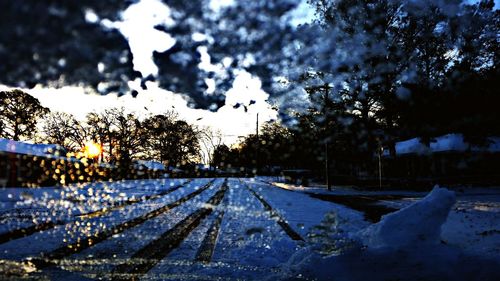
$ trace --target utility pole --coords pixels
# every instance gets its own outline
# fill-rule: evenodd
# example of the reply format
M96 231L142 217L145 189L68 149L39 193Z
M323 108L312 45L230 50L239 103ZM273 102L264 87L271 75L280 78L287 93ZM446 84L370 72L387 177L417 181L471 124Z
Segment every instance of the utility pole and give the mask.
M328 138L328 133L327 135L329 122L328 121L328 115L327 106L329 97L328 93L331 88L328 84L324 84L323 86L324 94L324 104L323 108L324 110L325 124L324 128L325 134L325 178L328 191L331 191L331 185L329 173L330 168L329 167L329 159Z
M327 184L328 191L331 191L331 186L329 174L329 168L328 145L328 141L325 141L325 167L326 173L325 171L326 181L326 186Z
M258 139L259 133L259 113L257 113L256 118L256 135Z
M323 134L325 145L324 149L325 165L325 179L328 190L331 191L331 185L329 173L330 168L329 167L329 155L328 157L329 152L328 129L329 122L328 114L329 92L333 87L327 83L322 84L324 85L320 85L308 87L305 88L305 91L315 98L318 93L320 94L323 93L323 96L318 97L317 101L320 103L323 97L323 108L322 108L324 119ZM319 76L322 77L321 73Z
M259 170L259 152L260 148L259 131L259 113L257 113L256 118L256 138L257 142L256 149L256 175L258 174Z
M382 168L381 155L383 152L383 147L379 144L378 154L379 174L379 188L382 189Z

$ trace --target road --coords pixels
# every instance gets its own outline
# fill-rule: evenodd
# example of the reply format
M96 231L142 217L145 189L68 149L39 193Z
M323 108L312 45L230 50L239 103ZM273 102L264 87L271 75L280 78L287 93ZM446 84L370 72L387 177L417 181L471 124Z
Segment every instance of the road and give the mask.
M321 224L326 214L339 206L334 204L246 179L222 179L166 180L131 181L106 185L91 185L66 190L60 197L54 188L24 199L24 205L5 206L2 215L5 223L0 234L0 268L3 278L18 279L85 280L89 279L122 280L219 280L264 279L283 275L284 266L296 251L306 246L311 232L315 226ZM354 223L363 224L362 216L353 211ZM8 213L11 220L5 220Z

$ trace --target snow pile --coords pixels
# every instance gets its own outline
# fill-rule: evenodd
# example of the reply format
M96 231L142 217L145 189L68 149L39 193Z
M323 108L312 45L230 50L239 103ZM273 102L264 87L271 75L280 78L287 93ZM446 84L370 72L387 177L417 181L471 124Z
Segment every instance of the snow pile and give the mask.
M411 245L424 243L429 244L436 244L440 242L441 226L447 219L449 211L456 201L454 192L436 186L425 198L396 212L384 216L380 222L369 227L360 232L360 236L364 244L371 248L379 248L384 247L399 248Z
M468 255L458 248L441 242L441 227L447 219L449 213L456 200L453 192L443 188L436 187L426 197L394 213L384 216L380 222L355 233L344 233L344 246L342 251L331 251L325 255L324 245L316 244L300 250L296 252L282 269L283 275L279 276L272 276L269 280L284 280L295 279L318 280L453 280L500 280L500 273L496 269L500 267L500 261L496 258ZM343 234L337 231L336 235Z

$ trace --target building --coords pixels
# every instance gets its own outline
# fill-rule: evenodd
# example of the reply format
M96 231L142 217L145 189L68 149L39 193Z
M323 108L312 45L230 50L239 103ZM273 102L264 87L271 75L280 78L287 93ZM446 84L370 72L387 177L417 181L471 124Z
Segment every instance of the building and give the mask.
M391 155L388 148L384 149L382 156L383 177L387 179L395 179L421 181L432 181L438 183L451 183L492 184L500 182L500 137L491 137L486 139L481 145L468 143L461 134L449 134L433 138L427 145L419 138L415 138L395 143L395 153Z
M66 150L61 146L53 144L34 144L6 139L0 138L0 186L41 186L65 184L77 182L89 181L108 178L111 172L108 168L96 164L85 158L81 159L70 157L66 157Z

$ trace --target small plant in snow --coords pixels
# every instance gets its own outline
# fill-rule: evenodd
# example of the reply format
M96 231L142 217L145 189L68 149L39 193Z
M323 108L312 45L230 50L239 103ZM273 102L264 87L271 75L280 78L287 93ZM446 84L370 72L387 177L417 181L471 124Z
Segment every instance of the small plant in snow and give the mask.
M326 214L324 218L320 224L313 227L311 231L308 235L309 240L314 246L312 247L314 251L324 256L339 255L343 253L347 250L352 249L358 246L355 240L349 236L347 232L341 228L341 225L346 225L348 222L344 219L338 217L337 213L331 212Z

